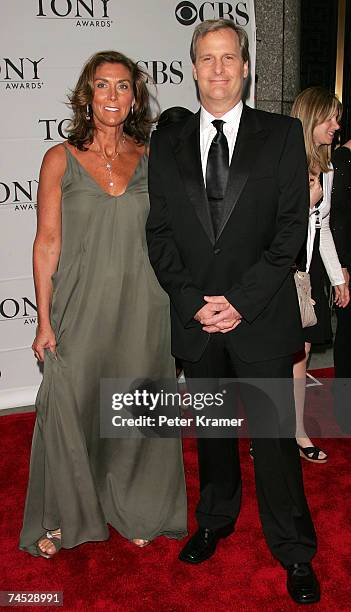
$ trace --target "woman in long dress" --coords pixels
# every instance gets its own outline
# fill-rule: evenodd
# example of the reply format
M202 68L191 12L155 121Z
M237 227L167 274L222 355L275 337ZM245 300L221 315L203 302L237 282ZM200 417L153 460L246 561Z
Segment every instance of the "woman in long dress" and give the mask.
M322 345L332 341L331 317L327 288L328 282L333 286L335 298L335 304L344 309L349 301L349 293L338 257L329 224L331 195L333 179L333 167L330 160L330 149L335 133L340 127L339 123L342 111L342 106L338 99L322 87L310 87L299 94L294 102L291 114L302 121L310 180L310 201L308 235L305 249L298 264L299 270L303 269L310 273L312 298L315 302L317 324L304 329L305 335L305 347L304 356L298 355L294 367L296 416L297 420L297 440L301 456L309 461L316 463L326 463L328 454L313 444L305 430L304 416L306 369L312 343Z
M178 539L186 535L186 502L181 443L179 439L100 438L100 380L104 378L127 379L175 379L175 369L170 350L169 298L159 285L149 262L145 237L145 224L149 209L147 186L147 143L152 122L145 75L135 63L120 53L108 51L97 53L88 60L70 97L73 119L67 143L54 146L44 156L40 176L38 199L38 227L34 245L34 271L39 323L33 346L35 356L44 363L44 376L36 401L37 416L33 440L29 480L20 548L36 556L53 557L61 547L70 548L87 541L107 540L109 524L140 547L161 534Z

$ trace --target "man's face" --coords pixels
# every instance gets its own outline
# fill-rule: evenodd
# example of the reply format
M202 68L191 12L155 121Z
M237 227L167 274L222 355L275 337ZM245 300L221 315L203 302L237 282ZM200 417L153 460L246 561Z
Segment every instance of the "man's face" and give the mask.
M201 103L213 116L220 116L235 106L241 99L244 78L248 76L248 62L244 63L241 56L239 40L237 33L227 27L213 32L208 33L198 40L196 47L196 59L193 65L193 76L198 85Z

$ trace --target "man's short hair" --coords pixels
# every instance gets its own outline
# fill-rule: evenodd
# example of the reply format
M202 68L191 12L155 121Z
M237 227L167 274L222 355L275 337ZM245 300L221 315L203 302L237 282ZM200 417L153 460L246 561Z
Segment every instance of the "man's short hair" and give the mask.
M247 33L242 27L235 25L232 20L222 19L215 19L211 20L206 20L197 25L193 33L190 49L190 55L193 65L196 60L196 48L198 40L205 36L208 33L224 29L231 29L238 35L241 54L242 59L244 63L249 62L249 45Z

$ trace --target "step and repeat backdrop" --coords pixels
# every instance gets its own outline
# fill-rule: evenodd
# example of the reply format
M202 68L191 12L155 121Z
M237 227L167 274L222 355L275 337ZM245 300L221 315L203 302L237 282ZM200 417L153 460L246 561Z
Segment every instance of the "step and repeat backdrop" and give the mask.
M140 63L155 80L160 109L178 105L196 110L198 106L191 70L189 47L193 29L202 20L219 17L232 20L245 28L249 35L251 59L251 75L255 75L255 54L256 50L254 0L214 2L163 0L2 0L0 7L1 40L0 73L1 126L0 137L1 154L0 183L0 409L33 404L42 374L30 348L35 334L37 315L32 273L32 246L36 225L36 205L39 170L43 155L49 147L64 140L70 116L66 94L74 85L85 61L96 51L110 49L121 51ZM251 84L247 102L254 106L254 94Z

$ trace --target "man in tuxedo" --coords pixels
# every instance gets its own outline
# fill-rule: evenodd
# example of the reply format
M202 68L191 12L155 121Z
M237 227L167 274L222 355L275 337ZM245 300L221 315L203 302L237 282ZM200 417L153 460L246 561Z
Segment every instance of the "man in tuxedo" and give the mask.
M292 268L306 235L309 196L307 168L301 124L295 119L251 109L242 104L243 84L248 75L248 42L246 32L228 20L208 20L196 26L191 45L191 56L201 107L197 114L155 132L152 136L149 165L150 214L146 225L150 259L160 283L171 297L172 353L182 360L186 379L208 379L223 377L292 379L292 355L303 348L302 330ZM280 417L269 416L271 437L257 437L252 441L258 505L264 534L271 551L287 571L287 584L290 595L298 604L319 601L319 585L310 563L316 549L316 537L304 493L298 450L294 436L279 438ZM203 562L214 554L218 540L232 534L240 508L241 482L237 439L200 438L198 442L200 497L196 513L199 528L186 544L179 557L182 561L194 564ZM258 405L254 395L246 393L249 426L270 406ZM282 409L294 420L293 390L290 384Z

